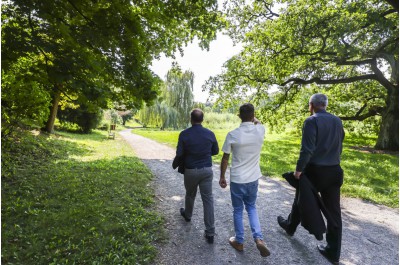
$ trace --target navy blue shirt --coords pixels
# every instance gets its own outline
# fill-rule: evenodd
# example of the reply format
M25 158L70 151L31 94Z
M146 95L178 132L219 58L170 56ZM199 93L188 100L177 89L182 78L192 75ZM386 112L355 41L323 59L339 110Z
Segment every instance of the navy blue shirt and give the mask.
M176 155L177 157L184 156L184 162L185 168L192 169L196 168L211 167L212 165L212 161L211 156L218 154L219 150L218 144L214 133L208 129L204 128L201 124L193 124L191 128L186 129L180 133L177 148Z
M339 118L323 110L322 110L307 118L304 123L300 154L299 158L297 162L296 171L302 172L308 163L309 164L319 166L332 166L340 164L340 157L342 150L342 144L345 135L344 132L342 122Z

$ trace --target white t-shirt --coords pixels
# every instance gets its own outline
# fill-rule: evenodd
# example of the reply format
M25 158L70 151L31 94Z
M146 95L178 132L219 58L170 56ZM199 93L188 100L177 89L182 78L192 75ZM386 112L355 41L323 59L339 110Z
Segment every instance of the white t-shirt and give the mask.
M259 164L261 149L264 141L265 131L265 127L260 124L255 125L253 122L243 122L238 128L228 133L221 151L227 154L232 154L232 160L230 170L230 176L231 182L238 183L247 183L255 181L262 176Z

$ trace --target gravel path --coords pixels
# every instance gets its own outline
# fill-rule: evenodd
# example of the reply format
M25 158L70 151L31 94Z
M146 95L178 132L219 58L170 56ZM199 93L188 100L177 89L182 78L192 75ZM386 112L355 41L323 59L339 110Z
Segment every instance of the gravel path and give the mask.
M257 205L264 238L272 254L266 258L261 257L252 240L251 233L247 220L247 215L244 216L245 226L245 236L244 251L240 253L231 248L228 242L228 238L234 235L229 187L225 189L221 189L218 184L219 176L219 165L214 165L214 178L213 187L215 207L216 233L214 244L208 244L203 237L204 226L201 197L198 193L191 223L186 223L179 213L179 208L183 207L185 192L183 184L183 176L172 169L171 164L175 154L175 149L129 132L132 130L124 130L119 133L132 147L135 153L150 169L154 175L153 183L155 192L156 208L165 218L166 222L164 227L168 235L168 241L158 244L159 253L155 264L189 264L193 265L206 264L330 264L319 253L315 246L319 242L302 227L298 228L296 234L292 237L287 236L277 223L276 218L279 215L287 216L290 211L295 190L285 182L267 177L260 178L259 193ZM364 202L358 199L342 198L343 234L341 264L399 264L399 210Z

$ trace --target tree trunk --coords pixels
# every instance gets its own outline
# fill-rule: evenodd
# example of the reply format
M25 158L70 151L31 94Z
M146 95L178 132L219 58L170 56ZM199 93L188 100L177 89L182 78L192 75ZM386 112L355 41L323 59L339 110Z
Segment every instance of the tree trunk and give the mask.
M382 121L379 134L375 148L381 150L399 150L399 89L398 85L388 91L386 102L387 107L382 115Z
M46 132L50 133L54 133L54 125L57 114L59 102L61 97L61 91L58 89L57 88L56 84L54 87L54 93L52 101L52 106L50 110L50 114L45 128Z

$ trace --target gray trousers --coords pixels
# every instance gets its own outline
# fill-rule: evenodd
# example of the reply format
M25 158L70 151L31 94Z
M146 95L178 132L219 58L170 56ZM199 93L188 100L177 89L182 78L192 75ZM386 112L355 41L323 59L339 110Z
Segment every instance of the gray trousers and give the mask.
M197 187L199 187L203 205L204 219L204 223L206 228L205 233L209 236L214 236L215 232L214 215L214 204L213 199L212 188L213 172L211 166L206 168L196 169L189 169L185 168L184 179L184 183L186 191L185 202L185 214L187 218L191 218L192 216L195 199L197 192Z

